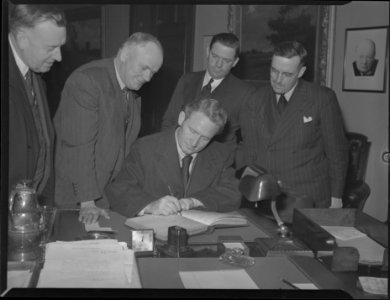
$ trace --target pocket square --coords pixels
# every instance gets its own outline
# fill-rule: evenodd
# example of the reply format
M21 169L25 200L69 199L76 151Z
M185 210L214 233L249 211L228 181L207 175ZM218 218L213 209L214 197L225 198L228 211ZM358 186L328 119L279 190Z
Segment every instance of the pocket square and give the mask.
M312 117L310 115L309 117L303 116L303 122L306 123L311 122L312 121Z

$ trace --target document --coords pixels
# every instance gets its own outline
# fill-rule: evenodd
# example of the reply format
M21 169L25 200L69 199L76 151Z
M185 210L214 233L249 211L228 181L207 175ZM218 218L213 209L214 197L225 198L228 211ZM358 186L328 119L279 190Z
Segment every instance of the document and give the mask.
M359 277L359 281L364 291L372 294L376 294L387 295L388 293L388 278L367 277Z
M134 251L127 249L126 243L120 243L116 240L104 239L102 240L90 240L70 242L55 242L47 244L46 248L44 268L41 271L37 287L79 288L128 288L132 279L132 272L135 267Z
M245 270L241 269L233 269L231 270L201 271L192 271L194 272L185 271L179 272L180 277L185 288L188 289L257 289L259 288Z
M349 240L361 237L366 236L366 234L358 230L354 227L346 226L320 226L327 231L337 239L345 241L345 240Z
M196 210L190 210L186 211L182 211L181 215L171 215L167 216L153 215L146 215L127 219L125 223L128 226L135 229L153 229L158 240L167 241L168 237L168 228L172 226L179 226L186 229L188 235L190 236L205 232L215 227L231 227L248 226L248 222L245 217L236 212L226 213L221 213Z

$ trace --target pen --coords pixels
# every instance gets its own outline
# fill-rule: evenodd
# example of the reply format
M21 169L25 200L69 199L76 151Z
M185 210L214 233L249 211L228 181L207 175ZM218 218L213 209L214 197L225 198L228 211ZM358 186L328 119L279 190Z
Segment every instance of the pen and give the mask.
M174 194L169 184L168 187L171 197L172 196L174 196ZM181 215L179 216L183 215L181 214L181 210L182 209L178 210L177 215Z
M293 284L285 279L281 279L281 281L294 289L300 289L297 287Z

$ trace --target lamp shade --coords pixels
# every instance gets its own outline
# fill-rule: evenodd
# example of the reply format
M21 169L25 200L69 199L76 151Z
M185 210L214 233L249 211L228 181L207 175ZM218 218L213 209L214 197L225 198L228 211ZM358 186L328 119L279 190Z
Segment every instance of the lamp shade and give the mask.
M276 178L270 174L263 174L256 176L250 175L246 175L242 177L239 185L239 189L242 194L248 201L255 202L269 199L273 199L277 196L281 194L281 190Z

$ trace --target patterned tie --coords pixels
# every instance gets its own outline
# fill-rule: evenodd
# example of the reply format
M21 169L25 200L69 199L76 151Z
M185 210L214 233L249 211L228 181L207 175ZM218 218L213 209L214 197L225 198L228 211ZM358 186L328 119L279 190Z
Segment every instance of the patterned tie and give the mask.
M128 124L129 124L131 113L131 93L130 89L129 89L125 87L123 90L124 96L124 115L125 132L126 132Z
M284 94L281 94L279 100L277 104L277 108L280 115L284 112L283 111L287 105L288 104L286 98L285 99Z
M184 187L186 187L189 179L189 168L193 157L190 155L186 155L182 160L182 166L181 170L183 182Z
M32 103L35 108L37 105L37 100L32 77L32 72L33 71L29 70L28 71L26 74L26 83L31 94L32 98Z
M212 87L211 85L214 80L213 79L212 77L209 82L203 87L201 93L201 97L202 99L205 98L209 97L211 93L211 89Z

